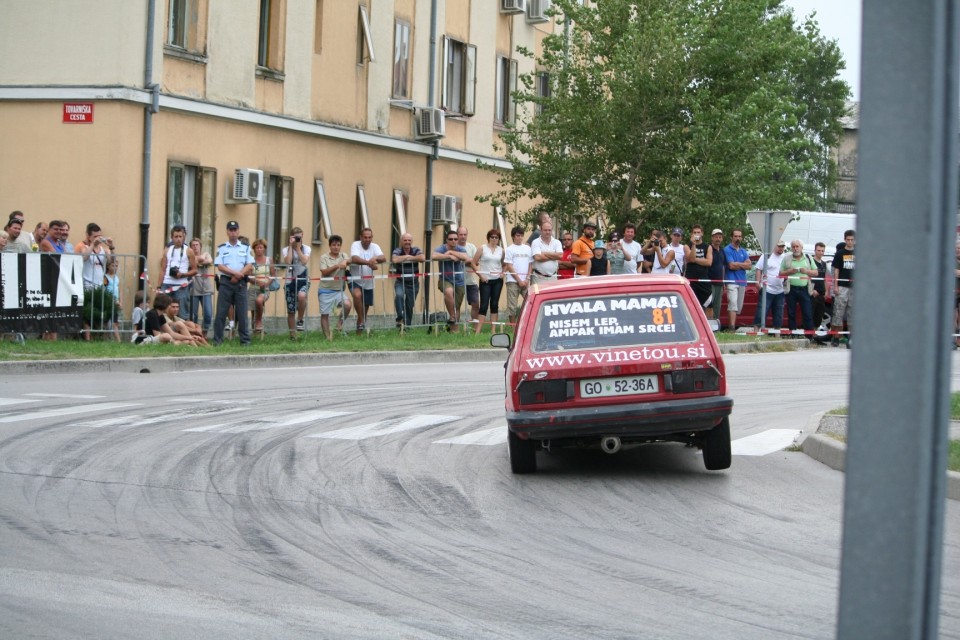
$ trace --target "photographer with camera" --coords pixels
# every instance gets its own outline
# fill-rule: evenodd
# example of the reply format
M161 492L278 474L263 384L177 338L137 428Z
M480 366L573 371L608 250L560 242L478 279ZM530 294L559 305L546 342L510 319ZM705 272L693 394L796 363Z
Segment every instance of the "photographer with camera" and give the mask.
M303 244L303 230L299 227L294 227L290 233L288 245L282 249L281 258L283 263L289 266L286 278L285 294L287 307L288 325L291 340L296 340L296 332L305 331L305 314L307 303L307 293L309 289L308 266L311 253L311 246Z
M97 224L92 222L87 225L85 239L77 244L74 248L75 253L82 256L83 266L83 285L85 290L103 286L107 263L114 248L112 240L102 236L101 227Z
M183 225L175 225L171 230L171 243L165 250L161 260L160 267L163 279L159 290L168 294L179 303L178 315L181 319L188 320L190 304L190 286L192 277L197 274L197 261L193 250L185 244L186 230Z

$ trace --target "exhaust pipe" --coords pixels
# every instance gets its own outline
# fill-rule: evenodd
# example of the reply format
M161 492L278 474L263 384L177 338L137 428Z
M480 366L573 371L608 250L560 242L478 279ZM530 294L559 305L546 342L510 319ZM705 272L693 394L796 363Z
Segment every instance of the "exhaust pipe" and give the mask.
M621 448L621 442L619 437L605 437L601 439L600 447L606 454L616 454Z

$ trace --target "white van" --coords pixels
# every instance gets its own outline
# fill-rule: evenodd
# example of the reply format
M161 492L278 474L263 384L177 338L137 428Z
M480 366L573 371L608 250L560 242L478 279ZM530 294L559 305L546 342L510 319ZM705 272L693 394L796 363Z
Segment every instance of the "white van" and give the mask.
M780 238L789 246L791 241L797 239L802 240L804 247L804 253L812 255L816 242L822 242L826 245L825 258L828 263L832 260L835 253L837 244L844 242L844 234L846 230L855 229L856 215L843 213L796 211L792 211L792 217Z

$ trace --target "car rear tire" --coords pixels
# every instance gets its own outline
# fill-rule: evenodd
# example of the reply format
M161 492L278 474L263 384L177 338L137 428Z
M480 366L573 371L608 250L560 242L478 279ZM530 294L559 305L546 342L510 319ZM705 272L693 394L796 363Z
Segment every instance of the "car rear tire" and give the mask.
M533 473L537 470L536 451L536 441L528 439L526 440L520 438L508 429L508 445L511 469L514 474L526 474Z
M704 434L703 441L703 456L704 464L707 470L722 470L730 467L732 458L731 447L729 418L725 417L722 422Z

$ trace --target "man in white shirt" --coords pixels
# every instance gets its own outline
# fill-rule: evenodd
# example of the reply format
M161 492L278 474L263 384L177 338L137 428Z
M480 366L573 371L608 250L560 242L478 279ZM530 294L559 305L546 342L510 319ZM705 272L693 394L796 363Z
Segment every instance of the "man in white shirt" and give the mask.
M529 272L532 259L532 252L531 247L523 243L524 228L516 226L511 230L512 244L505 249L504 256L504 272L506 277L507 303L507 311L510 322L516 322L521 306L521 297L525 302L529 280Z
M620 245L622 251L624 255L624 273L633 274L638 273L638 259L642 260L641 256L642 245L634 240L636 233L636 226L632 223L625 224Z
M776 329L778 333L782 326L784 307L784 282L780 275L780 268L784 257L785 241L780 240L773 253L761 256L756 265L756 276L757 282L761 289L761 300L758 301L754 318L754 325L758 327L761 325L761 308L763 304L763 297L766 297L766 311L772 315L772 328Z
M540 236L531 242L531 251L534 262L533 267L532 282L536 283L541 281L556 280L559 266L559 262L563 257L563 248L561 242L552 236L552 222L546 221L541 223Z
M351 276L350 285L357 317L357 332L362 333L366 330L365 323L369 309L373 305L374 271L378 269L380 264L386 261L386 257L378 245L372 242L374 232L369 228L363 228L361 232L360 239L352 243L350 250L350 268Z
M473 259L476 254L477 248L474 244L468 241L468 229L464 226L460 226L457 231L458 239L458 246L464 247L464 252L468 255L469 260L465 265L465 296L467 304L471 310L471 323L479 323L479 279L473 267Z

